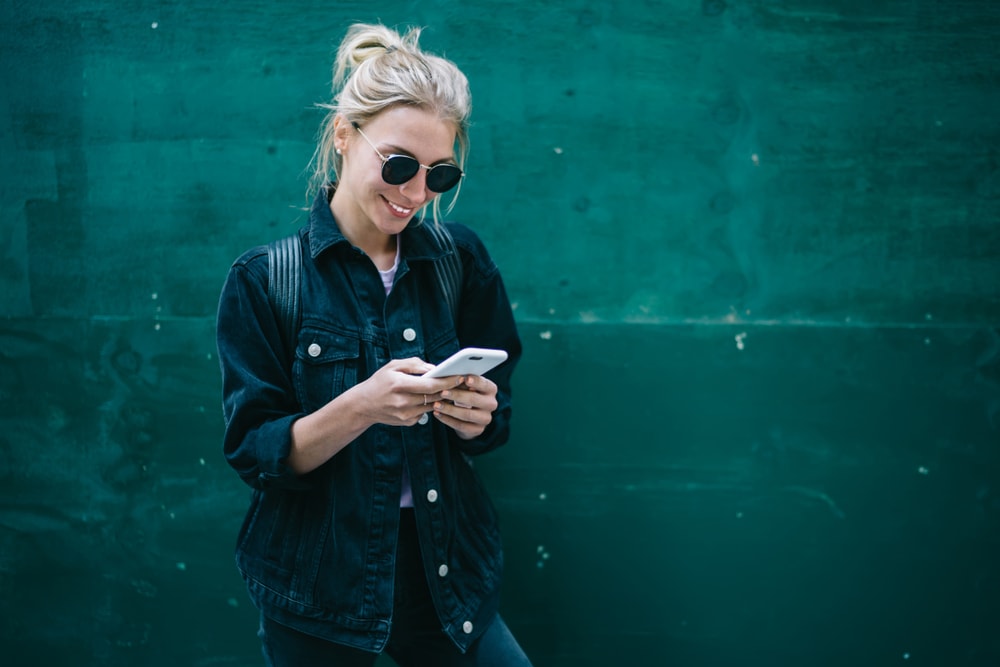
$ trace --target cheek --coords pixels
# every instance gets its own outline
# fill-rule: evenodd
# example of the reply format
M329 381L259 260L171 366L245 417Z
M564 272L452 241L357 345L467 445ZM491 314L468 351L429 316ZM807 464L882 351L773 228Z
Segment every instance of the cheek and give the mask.
M342 177L341 181L343 185L352 189L358 194L375 191L383 189L385 185L377 171L373 172L368 169L360 168L364 165L346 165L342 172Z

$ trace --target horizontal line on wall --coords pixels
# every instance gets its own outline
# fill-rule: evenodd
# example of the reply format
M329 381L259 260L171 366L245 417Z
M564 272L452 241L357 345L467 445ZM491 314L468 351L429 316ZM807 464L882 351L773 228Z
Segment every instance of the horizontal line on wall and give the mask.
M548 319L528 317L516 317L517 324L535 327L555 327L578 326L588 327L615 326L686 327L696 326L739 328L779 328L880 329L923 330L975 330L1000 328L1000 322L957 322L935 321L908 322L890 321L854 321L797 319L675 318L640 318L616 320L592 319ZM171 316L141 317L126 315L92 315L87 317L57 316L25 317L21 316L3 318L8 322L23 321L40 321L81 320L97 322L108 322L191 323L195 322L210 323L215 321L215 317Z

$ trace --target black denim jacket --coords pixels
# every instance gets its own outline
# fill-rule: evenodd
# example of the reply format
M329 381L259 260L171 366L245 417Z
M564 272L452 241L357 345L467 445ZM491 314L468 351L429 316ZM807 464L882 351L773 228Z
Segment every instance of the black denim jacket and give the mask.
M247 251L232 266L222 291L218 315L217 341L222 373L226 460L253 490L251 505L238 537L236 559L254 603L270 618L307 633L371 651L382 651L388 639L392 617L394 568L402 469L408 464L426 576L443 629L463 651L484 631L498 609L502 554L496 513L469 460L507 442L511 413L511 374L522 352L511 308L499 271L478 237L465 226L448 223L463 265L463 285L457 324L436 282L434 264L446 254L422 224L411 223L401 235L401 257L392 292L387 296L374 263L342 236L329 209L327 192L320 192L312 208L309 225L298 232L303 247L302 322L292 356L267 298L267 251L263 246ZM292 421L313 412L393 359L417 357L436 364L462 346L502 348L509 352L509 360L487 375L498 385L498 409L483 436L466 442L434 418L412 427L373 426L325 464L300 478L287 467Z

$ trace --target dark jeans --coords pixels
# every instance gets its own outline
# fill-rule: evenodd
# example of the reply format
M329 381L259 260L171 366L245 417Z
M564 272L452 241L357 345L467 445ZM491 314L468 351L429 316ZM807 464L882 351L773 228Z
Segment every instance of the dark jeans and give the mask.
M419 547L411 510L403 510L396 564L394 621L386 652L401 667L532 667L530 662L501 618L497 616L485 633L463 655L443 632L431 599L420 560ZM262 616L259 632L266 664L270 667L373 667L377 654L312 637L282 625Z

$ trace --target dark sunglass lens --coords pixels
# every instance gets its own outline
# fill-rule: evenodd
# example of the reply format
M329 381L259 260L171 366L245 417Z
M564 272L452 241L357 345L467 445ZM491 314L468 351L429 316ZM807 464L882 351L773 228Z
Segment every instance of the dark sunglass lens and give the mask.
M383 165L382 172L383 180L388 184L395 185L399 185L404 183L411 179L416 174L420 167L418 162L411 157L399 155L393 155L387 159Z
M427 175L427 188L435 192L442 193L454 187L459 181L462 175L461 169L454 165L441 164L432 168Z

